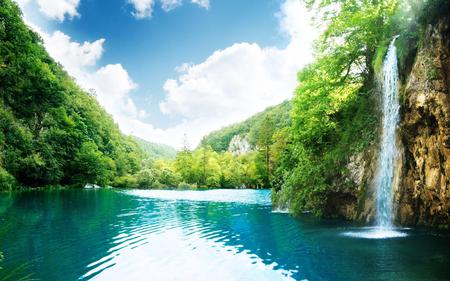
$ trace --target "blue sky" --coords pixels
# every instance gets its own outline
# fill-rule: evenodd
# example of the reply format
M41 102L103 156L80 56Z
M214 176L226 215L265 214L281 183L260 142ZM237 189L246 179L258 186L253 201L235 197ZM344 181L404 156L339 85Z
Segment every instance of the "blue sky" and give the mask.
M183 134L187 135L193 148L205 133L244 119L268 106L278 103L290 97L295 87L295 73L311 59L310 44L316 33L309 25L309 16L298 0L184 0L17 0L24 12L26 22L40 33L50 54L65 67L83 88L95 90L99 101L114 118L124 133L137 135L148 140L178 147L182 144Z

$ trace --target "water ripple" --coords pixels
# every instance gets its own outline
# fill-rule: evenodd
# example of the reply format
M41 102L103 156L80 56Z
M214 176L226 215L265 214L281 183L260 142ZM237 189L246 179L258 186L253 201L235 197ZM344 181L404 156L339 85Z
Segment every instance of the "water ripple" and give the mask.
M450 273L450 237L447 232L438 233L425 229L393 229L409 236L392 239L357 239L343 235L348 232L361 233L371 232L371 228L355 228L344 222L320 220L308 215L297 219L285 214L273 213L269 204L270 192L264 191L225 190L223 196L213 192L198 191L199 195L175 191L173 195L156 196L147 194L140 196L131 191L101 190L71 190L66 192L41 193L30 196L25 193L11 204L9 209L0 214L0 221L5 223L0 229L0 249L6 258L0 265L6 273L26 262L30 265L21 276L31 273L33 278L48 281L71 280L157 280L217 280L232 281L275 280L372 281L385 280L408 281L447 281ZM213 199L205 198L205 194L211 194Z
M248 213L230 213L235 204L267 205L267 194L256 193L252 191L229 192L225 191L197 192L159 191L137 190L124 192L135 197L140 207L133 209L125 209L115 217L125 220L114 225L121 230L109 242L111 246L106 252L108 254L87 265L88 271L79 279L90 280L143 280L149 277L142 272L151 272L152 280L213 280L220 276L220 280L249 280L248 276L252 276L251 280L293 280L292 276L297 270L287 270L271 259L266 257L262 258L239 243L241 234L217 225L224 223L222 215L228 213L229 217L239 221L247 219ZM216 205L217 202L226 203L231 205ZM203 212L210 213L209 217L202 216ZM180 206L175 205L182 201L187 202ZM214 214L221 215L214 220ZM250 235L252 230L243 232Z

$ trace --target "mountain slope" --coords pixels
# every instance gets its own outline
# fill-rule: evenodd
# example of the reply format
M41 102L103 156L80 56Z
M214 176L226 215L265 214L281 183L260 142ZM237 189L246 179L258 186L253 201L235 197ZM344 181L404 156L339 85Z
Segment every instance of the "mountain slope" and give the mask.
M11 0L1 0L0 5L0 189L11 189L18 186L70 185L81 186L87 183L92 183L102 185L113 184L116 178L124 175L136 173L139 169L144 155L133 139L122 134L110 115L100 106L95 98L77 86L73 79L47 53L39 36L25 25L21 17L20 8Z
M211 146L212 149L217 152L222 152L228 150L229 145L234 136L238 135L246 139L253 146L255 145L255 141L253 135L258 128L260 124L266 117L270 116L276 128L281 128L289 126L291 121L290 116L291 105L290 101L286 101L278 105L270 107L261 112L254 115L242 122L231 125L210 133L203 138L200 145L203 146Z
M177 154L177 150L174 148L170 146L162 144L157 143L149 142L140 138L136 137L133 136L133 138L137 143L142 150L147 154L147 156L153 159L157 159L174 160Z

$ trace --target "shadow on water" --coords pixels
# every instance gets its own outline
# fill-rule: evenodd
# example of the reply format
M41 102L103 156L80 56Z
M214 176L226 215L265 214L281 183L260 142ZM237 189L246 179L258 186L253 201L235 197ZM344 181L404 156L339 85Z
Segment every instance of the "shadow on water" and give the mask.
M75 190L64 190L60 191L27 191L9 195L9 208L2 208L0 215L0 249L5 256L0 273L0 281L6 270L27 265L21 272L26 275L31 273L31 277L40 280L61 280L61 276L65 276L64 280L76 280L84 271L85 264L108 250L108 242L115 230L112 226L115 220L115 215L119 213L124 203L129 205L128 201L121 202L116 192L90 192Z
M295 219L286 214L271 212L269 191L225 191L188 193L132 192L119 192L112 190L69 190L60 192L18 193L7 199L2 199L0 209L0 249L6 255L2 265L5 269L29 262L26 273L40 280L76 280L147 280L151 274L152 280L331 280L447 280L450 273L450 237L423 230L407 230L408 236L388 239L366 239L344 236L343 233L356 230L351 224L338 221L319 220L308 216Z

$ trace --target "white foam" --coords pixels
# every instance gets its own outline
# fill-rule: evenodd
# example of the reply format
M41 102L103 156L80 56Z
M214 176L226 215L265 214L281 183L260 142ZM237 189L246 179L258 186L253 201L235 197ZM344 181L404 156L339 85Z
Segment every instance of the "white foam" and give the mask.
M145 190L133 190L123 191L127 194L143 198L167 200L174 200L199 201L214 202L237 203L265 205L270 206L271 204L270 190L240 189L217 189L195 190L166 190L149 189Z
M373 239L379 239L398 238L405 237L409 235L407 233L402 231L398 231L398 229L390 228L384 228L374 227L372 228L360 228L359 230L349 231L342 233L343 236L354 237L352 238Z
M287 214L289 213L289 209L285 208L280 208L278 207L274 209L273 208L272 213L280 213Z

